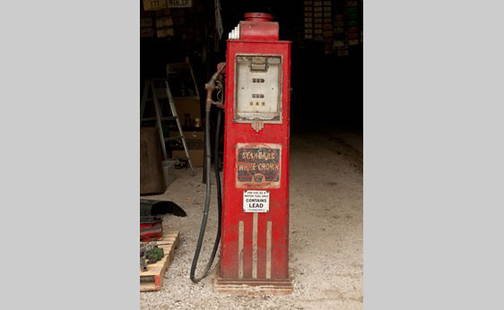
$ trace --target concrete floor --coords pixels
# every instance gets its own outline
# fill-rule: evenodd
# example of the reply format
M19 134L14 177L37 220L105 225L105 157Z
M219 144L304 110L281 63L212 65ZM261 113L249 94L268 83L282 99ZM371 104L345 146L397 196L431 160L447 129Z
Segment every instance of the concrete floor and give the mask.
M175 201L189 214L184 218L167 215L164 220L166 230L175 229L181 232L181 242L175 253L174 259L166 274L162 291L141 293L141 309L362 309L362 277L363 271L362 250L363 242L362 217L362 136L351 133L327 133L321 134L304 134L294 135L291 140L290 245L290 271L294 284L294 293L288 296L250 297L227 296L213 292L214 273L198 284L193 284L188 277L202 214L204 186L201 182L201 168L193 178L187 170L177 170L177 179L168 189L165 194L151 197ZM202 252L201 271L208 258L216 228L216 204L213 198L205 247Z

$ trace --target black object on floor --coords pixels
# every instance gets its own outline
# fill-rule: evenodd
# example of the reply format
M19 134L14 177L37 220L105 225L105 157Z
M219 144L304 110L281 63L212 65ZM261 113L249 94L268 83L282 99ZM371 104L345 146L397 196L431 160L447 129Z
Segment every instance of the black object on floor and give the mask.
M156 216L161 215L170 214L181 217L186 217L187 215L185 211L181 207L175 203L171 201L161 201L157 200L141 199L141 208L140 212L142 216Z

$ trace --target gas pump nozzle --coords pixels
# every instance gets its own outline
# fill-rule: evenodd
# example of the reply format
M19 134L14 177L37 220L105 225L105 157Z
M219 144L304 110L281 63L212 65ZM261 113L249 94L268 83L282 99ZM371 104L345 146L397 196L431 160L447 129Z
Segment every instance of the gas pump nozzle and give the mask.
M211 107L212 104L217 105L215 106L222 108L224 103L220 102L216 102L212 100L212 96L214 91L217 87L216 82L219 81L223 74L222 72L224 69L226 64L223 62L217 65L217 70L213 75L209 81L205 85L205 89L207 90L206 105L206 111L210 111Z

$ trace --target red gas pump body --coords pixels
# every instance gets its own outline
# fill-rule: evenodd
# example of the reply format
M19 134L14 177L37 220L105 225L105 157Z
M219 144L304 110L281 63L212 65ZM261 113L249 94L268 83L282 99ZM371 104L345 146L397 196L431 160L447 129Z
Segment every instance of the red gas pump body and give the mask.
M290 293L292 289L288 266L289 230L289 164L290 114L290 81L291 41L278 41L278 23L271 21L271 15L263 13L246 13L245 18L235 30L234 39L227 40L226 71L226 97L225 107L222 236L219 275L216 284L217 291L232 293L240 293L250 287L254 288L253 292L280 293Z

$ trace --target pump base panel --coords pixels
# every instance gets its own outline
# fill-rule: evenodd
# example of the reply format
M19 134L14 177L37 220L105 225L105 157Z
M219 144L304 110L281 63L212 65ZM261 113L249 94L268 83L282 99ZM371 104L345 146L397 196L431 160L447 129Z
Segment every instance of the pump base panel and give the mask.
M283 280L229 280L218 278L215 281L215 290L220 293L244 296L253 296L276 295L287 295L292 293L293 287L291 279Z

